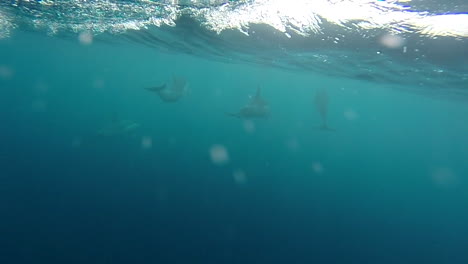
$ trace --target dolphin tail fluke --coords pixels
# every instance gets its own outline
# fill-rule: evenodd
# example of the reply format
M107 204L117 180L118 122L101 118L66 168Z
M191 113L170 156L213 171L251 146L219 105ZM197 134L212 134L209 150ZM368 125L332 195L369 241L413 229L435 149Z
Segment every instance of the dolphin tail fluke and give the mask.
M326 124L324 124L318 128L321 130L328 131L335 131L335 129L331 128Z
M164 84L159 86L149 87L148 87L144 89L152 92L158 92L164 89L165 89L166 85L167 84Z

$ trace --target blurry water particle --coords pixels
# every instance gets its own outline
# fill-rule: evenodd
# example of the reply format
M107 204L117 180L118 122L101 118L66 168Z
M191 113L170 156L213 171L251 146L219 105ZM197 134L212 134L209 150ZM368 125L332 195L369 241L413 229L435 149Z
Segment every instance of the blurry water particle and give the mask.
M407 51L407 47L405 45L403 48L403 53L406 53Z
M168 190L165 188L159 187L156 192L157 195L156 198L159 202L164 202L168 200Z
M299 148L299 144L297 140L298 139L293 138L288 140L287 139L286 144L287 148L292 152L297 151Z
M353 109L348 109L344 112L344 116L347 120L352 121L356 120L359 116Z
M312 165L312 169L315 173L319 174L323 173L324 169L321 163L319 162L313 162Z
M233 171L233 175L234 181L238 184L245 184L247 180L247 179L246 175L244 171L240 169Z
M251 120L245 120L243 123L244 130L248 133L253 133L255 130L255 123Z
M229 157L228 153L226 149L223 145L214 145L209 149L211 159L213 163L218 165L222 165L228 162L229 161Z
M72 141L72 147L77 148L81 146L82 144L82 139L79 137L75 137Z
M452 187L458 184L458 179L451 169L447 168L439 168L435 170L434 170L432 174L432 178L435 184L441 187Z
M88 32L83 32L79 34L78 38L81 44L86 45L88 45L92 44L93 40L93 36L92 33Z
M147 136L146 137L142 137L141 143L141 147L144 149L148 149L152 148L152 138Z
M215 96L218 97L222 96L223 92L221 89L216 89L214 92Z
M38 82L34 87L34 89L37 93L44 94L48 92L49 90L49 86L47 84L40 82Z
M225 239L229 240L231 241L235 239L236 235L237 231L236 233L236 228L234 226L230 225L226 227L225 234Z
M168 144L171 146L173 146L177 144L177 138L173 137L170 137L168 140Z
M32 105L32 110L35 112L45 112L47 108L47 102L43 100L38 99L38 100L33 101L31 107Z
M380 40L380 43L384 46L388 48L392 48L393 49L402 47L405 41L403 37L395 35L387 34L388 35L384 35Z
M105 84L104 80L98 79L94 81L93 84L93 88L97 89L101 89L104 88Z
M13 70L6 66L0 65L0 79L4 79L5 80L10 79L13 75Z

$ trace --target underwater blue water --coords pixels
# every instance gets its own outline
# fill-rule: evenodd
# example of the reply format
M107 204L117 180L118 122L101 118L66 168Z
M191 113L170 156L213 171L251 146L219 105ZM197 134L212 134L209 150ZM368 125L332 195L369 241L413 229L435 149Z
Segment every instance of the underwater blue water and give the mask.
M136 43L114 43L95 41L86 46L76 38L62 38L28 30L16 30L0 41L0 263L385 263L468 263L468 106L464 100L432 93L433 89L389 82L377 82L310 71L294 71L257 64L220 61L179 52L166 52ZM227 116L226 112L236 112L255 92L258 86L262 86L262 97L270 103L271 115L267 119L244 120ZM144 88L170 81L173 74L185 76L190 84L188 94L175 103L167 103ZM333 131L320 130L321 120L314 104L315 92L326 87L329 98L328 122ZM131 131L118 131L111 135L99 135L100 129L117 120L126 120L137 127ZM209 153L216 149L226 150L226 157L218 155L219 161Z

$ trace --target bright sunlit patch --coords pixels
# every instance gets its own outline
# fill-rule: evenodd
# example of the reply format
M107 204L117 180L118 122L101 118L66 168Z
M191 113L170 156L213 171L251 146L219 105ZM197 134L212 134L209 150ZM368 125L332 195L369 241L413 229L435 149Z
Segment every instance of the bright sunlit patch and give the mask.
M429 16L422 17L414 22L414 25L419 28L420 33L431 36L440 36L463 37L468 37L468 14L449 14L445 15Z
M211 147L209 151L211 160L214 164L221 165L226 164L229 160L229 155L227 149L222 145L220 145L216 144Z

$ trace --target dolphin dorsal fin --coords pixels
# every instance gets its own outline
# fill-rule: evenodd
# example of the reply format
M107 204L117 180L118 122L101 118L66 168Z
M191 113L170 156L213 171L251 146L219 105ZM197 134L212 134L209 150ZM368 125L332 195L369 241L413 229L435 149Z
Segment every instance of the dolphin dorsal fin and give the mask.
M185 78L185 77L173 75L173 84L171 88L173 90L179 92L183 92L187 85L187 81Z
M267 105L267 102L262 98L261 93L261 89L260 84L257 88L255 96L253 98L252 97L251 104L259 106L263 106Z
M256 92L255 99L261 99L261 88L262 87L258 86Z

